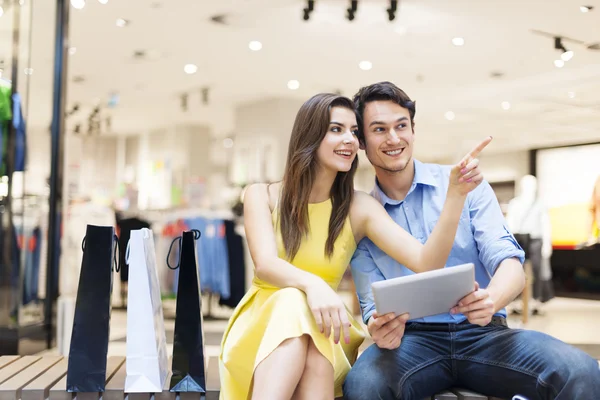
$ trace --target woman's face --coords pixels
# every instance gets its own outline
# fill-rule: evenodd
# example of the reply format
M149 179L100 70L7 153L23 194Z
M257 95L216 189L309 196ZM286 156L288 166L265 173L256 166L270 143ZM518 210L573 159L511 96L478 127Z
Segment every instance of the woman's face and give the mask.
M344 107L333 107L330 113L330 121L327 132L320 145L317 151L317 159L319 163L323 168L337 172L346 172L350 170L354 160L357 155L358 147L357 132L358 128L356 118L354 112Z

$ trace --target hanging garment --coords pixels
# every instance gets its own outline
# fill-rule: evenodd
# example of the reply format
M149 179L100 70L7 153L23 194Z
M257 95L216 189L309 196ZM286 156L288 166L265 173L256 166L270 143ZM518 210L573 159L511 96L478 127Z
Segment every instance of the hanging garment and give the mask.
M554 289L552 279L552 275L548 259L542 257L542 247L543 243L541 239L531 239L529 245L529 254L532 267L533 281L532 294L533 298L543 303L548 301L554 297Z
M222 220L199 217L185 220L186 225L201 232L202 236L197 242L197 253L200 275L201 288L203 292L210 292L216 294L225 299L228 299L230 295L229 270L229 263L227 245L225 234L225 226Z
M6 84L2 81L0 81L0 122L4 122L8 121L12 118L11 105L11 86Z
M229 269L230 295L227 299L221 297L219 301L220 305L226 306L234 308L239 304L246 292L246 279L245 256L243 241L241 236L235 232L235 222L227 220L224 221L225 227L225 233L228 251Z
M19 93L14 93L12 97L13 101L13 119L12 124L15 130L15 148L14 171L25 171L25 163L27 150L26 127L22 114L21 105L21 99Z

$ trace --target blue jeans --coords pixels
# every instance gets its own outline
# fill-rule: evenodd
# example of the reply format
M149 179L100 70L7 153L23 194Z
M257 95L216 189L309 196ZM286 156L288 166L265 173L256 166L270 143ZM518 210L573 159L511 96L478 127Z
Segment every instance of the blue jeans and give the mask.
M512 329L496 323L483 327L467 323L459 324L440 324L408 323L400 347L395 350L385 350L372 345L361 355L347 376L344 386L344 396L346 400L378 399L382 400L403 399L417 400L430 397L439 392L452 387L462 387L485 395L509 399L518 394L528 399L554 399L575 400L600 399L600 369L597 361L582 351L543 333L528 330Z

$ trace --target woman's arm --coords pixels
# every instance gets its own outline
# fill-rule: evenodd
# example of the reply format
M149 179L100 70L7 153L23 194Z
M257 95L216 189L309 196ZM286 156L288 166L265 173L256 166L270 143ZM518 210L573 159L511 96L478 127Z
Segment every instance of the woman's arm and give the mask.
M272 222L267 184L253 184L247 188L244 197L244 223L249 250L255 267L256 277L277 287L294 287L304 291L319 278L294 266L288 262L278 257L275 235Z
M439 219L427 242L423 245L393 220L375 199L364 193L357 193L352 209L353 213L353 227L358 227L359 236L363 234L371 239L384 252L415 272L421 272L443 268L453 245L461 213L468 193L475 189L484 180L478 168L478 161L475 157L491 142L491 137L483 141L458 164L453 167L450 176L450 181L444 206Z
M275 233L273 228L267 184L254 184L247 188L244 197L244 222L248 246L255 268L255 273L258 278L279 288L293 287L303 291L306 295L308 305L320 330L328 338L333 330L335 343L343 336L347 344L350 339L349 322L347 317L344 303L331 287L320 277L298 268L278 256Z

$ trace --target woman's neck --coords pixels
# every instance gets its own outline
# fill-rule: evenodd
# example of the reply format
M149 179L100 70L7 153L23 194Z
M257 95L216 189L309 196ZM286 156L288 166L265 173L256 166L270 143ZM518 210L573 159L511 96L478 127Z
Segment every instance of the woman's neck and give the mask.
M317 172L309 198L309 203L319 203L325 201L331 197L331 189L335 180L337 176L337 172L326 170L319 168Z

